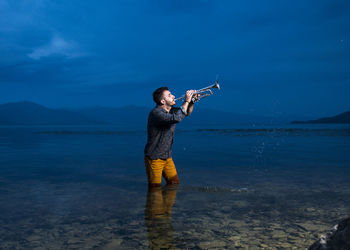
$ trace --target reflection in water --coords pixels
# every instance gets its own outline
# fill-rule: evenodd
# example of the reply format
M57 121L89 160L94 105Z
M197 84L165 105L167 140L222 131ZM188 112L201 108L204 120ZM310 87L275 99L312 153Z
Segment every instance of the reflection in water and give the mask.
M146 204L145 209L145 223L147 227L149 247L149 249L161 249L166 248L166 249L174 247L173 230L174 232L171 222L171 218L172 208L175 202L177 189L177 185L166 185L163 189L160 187L155 187L149 188L147 196Z

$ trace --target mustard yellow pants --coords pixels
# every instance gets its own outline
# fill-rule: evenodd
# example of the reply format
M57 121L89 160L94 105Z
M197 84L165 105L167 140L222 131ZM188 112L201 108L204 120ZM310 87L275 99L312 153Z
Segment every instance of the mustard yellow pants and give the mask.
M173 161L172 158L163 159L159 159L153 160L145 156L144 160L145 162L146 171L148 179L148 183L150 187L154 187L161 186L162 175L163 176L167 182L167 184L178 184L180 183L178 177L176 169Z

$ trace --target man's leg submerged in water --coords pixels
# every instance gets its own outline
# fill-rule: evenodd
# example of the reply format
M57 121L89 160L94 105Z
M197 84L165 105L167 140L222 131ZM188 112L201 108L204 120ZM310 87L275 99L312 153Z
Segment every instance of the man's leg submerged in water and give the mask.
M177 173L175 165L172 159L173 158L170 158L166 159L166 164L163 171L163 176L166 180L168 185L169 184L180 184L180 182Z
M153 160L147 157L144 158L144 159L148 181L148 185L150 188L155 187L161 187L162 171L163 173L164 164L164 160L159 159Z
M161 186L161 182L162 176L164 177L167 182L167 184L180 184L180 183L174 163L172 159L173 158L164 159L166 160L160 159L153 160L146 157L145 156L145 161L146 171L148 179L148 183L149 187L159 187Z

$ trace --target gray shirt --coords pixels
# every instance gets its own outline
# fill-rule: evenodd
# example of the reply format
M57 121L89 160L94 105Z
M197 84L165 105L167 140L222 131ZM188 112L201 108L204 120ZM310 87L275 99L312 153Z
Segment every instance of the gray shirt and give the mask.
M173 137L175 129L175 124L180 122L185 116L185 115L182 109L173 107L169 112L158 106L156 106L150 113L148 119L148 123L147 128L148 134L147 143L144 150L144 154L151 159L166 159L172 157L172 151Z

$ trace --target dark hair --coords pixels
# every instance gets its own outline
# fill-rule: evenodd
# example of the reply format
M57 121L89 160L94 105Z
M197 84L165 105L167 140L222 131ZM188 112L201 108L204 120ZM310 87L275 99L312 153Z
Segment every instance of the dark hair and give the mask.
M161 101L163 93L165 90L169 90L168 87L161 87L157 89L153 92L153 98L154 102L158 105L161 105L162 104Z

